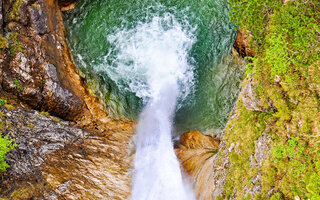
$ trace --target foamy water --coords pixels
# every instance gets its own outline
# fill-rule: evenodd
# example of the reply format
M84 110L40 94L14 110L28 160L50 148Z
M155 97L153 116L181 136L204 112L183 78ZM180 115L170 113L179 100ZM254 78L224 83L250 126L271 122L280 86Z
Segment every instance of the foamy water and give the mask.
M195 38L192 33L192 26L188 30L184 30L181 24L177 22L173 14L167 13L160 15L154 15L150 21L145 23L140 23L134 28L129 30L125 29L119 29L113 34L108 37L109 42L115 46L112 53L116 55L116 58L112 64L112 68L108 68L108 74L118 86L125 90L130 90L143 100L145 107L140 115L135 138L136 149L131 200L191 200L195 199L191 185L185 181L177 158L174 151L172 139L172 127L174 114L177 106L178 99L182 99L191 92L194 80L193 67L188 59L189 52L195 42ZM185 21L184 25L189 22Z

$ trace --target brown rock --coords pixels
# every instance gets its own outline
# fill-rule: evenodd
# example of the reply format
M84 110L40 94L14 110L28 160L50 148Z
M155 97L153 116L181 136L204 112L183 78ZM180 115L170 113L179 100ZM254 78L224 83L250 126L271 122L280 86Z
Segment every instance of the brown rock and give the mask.
M218 151L219 141L209 136L206 136L195 130L184 134L180 137L180 141L181 145L176 150L177 155L186 171L191 177L195 184L194 189L199 200L207 200L212 199L212 195L215 188L215 178L213 178L214 173L213 169L213 165L216 159L216 154Z
M86 112L87 108L84 104L83 84L79 80L78 75L71 61L70 55L68 51L64 35L64 31L61 13L59 9L58 2L54 0L40 0L36 1L24 0L19 8L19 20L10 18L9 16L13 5L13 1L3 2L3 8L5 15L5 23L9 32L7 36L11 45L15 47L5 53L0 60L1 81L2 89L9 93L16 95L20 101L34 109L43 110L67 120L74 120Z
M59 0L59 5L62 11L65 11L73 9L77 1L75 0Z
M90 134L89 132L73 126L68 122L33 111L28 111L21 109L8 110L4 106L0 106L0 111L2 114L0 118L1 125L0 129L3 134L7 134L11 137L14 136L16 143L20 145L13 151L7 154L7 161L11 166L6 173L1 174L2 181L0 183L0 198L19 199L46 199L50 200L57 199L75 200L76 199L119 199L123 200L127 199L130 193L130 177L129 172L133 157L128 155L129 147L129 142L133 131L132 126L128 122L126 127L121 125L121 122L113 122L113 126L98 126L99 130L105 134L98 136ZM116 134L111 132L116 130Z
M15 117L8 117L9 121L17 127L10 132L16 137L20 146L9 155L12 166L2 178L0 196L12 199L75 199L76 196L80 199L126 199L130 192L130 178L128 171L131 164L131 157L127 155L129 146L129 141L133 133L134 123L114 120L105 113L99 99L95 98L85 86L74 65L66 42L62 16L57 0L24 0L19 12L20 20L12 20L8 17L13 1L11 1L3 1L3 9L5 24L9 32L6 36L9 40L9 33L16 33L20 49L14 53L7 50L0 57L0 92L1 98L6 98L17 105L42 111L47 111L52 115L75 122L87 131L71 126L72 123L61 120L45 119L40 115L19 110L12 113L8 111L1 111ZM19 116L23 116L23 120L19 120ZM82 130L86 134L79 134ZM11 39L10 43L15 44Z
M216 140L209 136L206 136L201 133L197 130L194 130L184 134L180 137L180 143L185 147L189 149L217 149L217 148L219 145L219 141Z
M238 31L236 40L234 44L234 48L236 49L240 56L244 57L251 56L249 57L253 57L255 56L255 52L250 49L250 43L251 37L250 32L243 30L239 29Z

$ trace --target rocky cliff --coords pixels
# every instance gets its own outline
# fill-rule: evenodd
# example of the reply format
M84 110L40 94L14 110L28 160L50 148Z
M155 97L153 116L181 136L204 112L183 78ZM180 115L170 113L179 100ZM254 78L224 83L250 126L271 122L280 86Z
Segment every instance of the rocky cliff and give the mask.
M14 139L19 146L7 155L7 162L11 166L6 173L1 173L0 197L12 199L126 199L130 192L130 176L128 172L132 158L128 156L130 139L133 132L133 123L113 120L104 112L99 100L90 94L72 62L65 38L65 34L60 5L65 9L74 1L40 0L9 0L0 2L0 23L1 42L0 67L0 97L2 101L1 112L1 134Z
M241 29L234 47L249 61L246 67L246 77L242 86L242 91L225 129L219 137L220 142L219 149L212 157L207 154L193 154L192 160L200 160L189 167L197 188L204 184L197 179L202 173L211 176L205 182L211 186L209 191L205 188L198 189L198 194L211 194L199 199L320 199L320 173L319 146L320 142L319 127L319 104L319 87L320 83L319 70L320 52L319 39L320 5L319 1L279 1L275 0L265 1L246 1L230 0L233 12L232 16ZM210 157L204 161L204 157Z
M234 47L242 57L248 57L249 63L246 68L247 75L242 87L242 92L223 132L215 138L204 136L196 131L184 134L176 145L176 152L187 173L191 176L198 199L320 199L319 179L320 175L319 146L319 95L319 59L319 13L320 5L318 1L231 1L233 5L234 18L238 20L241 29ZM5 100L0 107L0 130L2 134L14 138L19 146L7 155L7 160L11 167L6 173L1 173L0 197L11 199L126 199L130 192L130 176L129 171L133 155L128 155L130 148L130 139L133 132L134 123L113 120L104 112L99 100L90 94L72 62L65 39L61 13L61 9L71 9L74 1L40 0L0 0L0 99Z

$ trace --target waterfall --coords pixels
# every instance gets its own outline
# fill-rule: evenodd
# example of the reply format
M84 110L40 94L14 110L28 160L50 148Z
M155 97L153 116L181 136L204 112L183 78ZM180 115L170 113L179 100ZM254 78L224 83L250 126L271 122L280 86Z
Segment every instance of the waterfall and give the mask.
M131 29L119 29L113 34L108 36L109 42L115 46L112 53L117 55L112 64L114 70L108 70L109 75L122 89L132 91L143 100L145 106L139 117L136 133L136 150L134 167L133 188L131 198L133 200L190 200L195 199L191 188L184 180L179 163L174 151L172 139L172 127L174 114L178 105L178 99L182 100L186 96L192 91L193 81L193 70L192 61L189 57L189 53L195 41L195 38L192 33L194 29L190 25L187 31L175 18L173 14L167 12L162 14L154 14L149 22L141 22L135 27ZM184 20L184 26L188 24L188 20Z
M64 19L69 46L72 53L74 62L86 81L86 85L101 99L108 114L115 119L124 119L137 120L140 113L151 97L151 84L147 83L152 75L148 66L162 62L162 66L166 66L168 62L173 61L176 54L167 52L170 46L184 43L178 52L180 52L179 59L188 57L189 68L193 73L185 73L183 78L178 77L179 93L174 119L174 129L179 134L196 129L206 134L217 133L223 129L230 113L238 96L242 78L242 68L228 58L224 59L230 52L235 39L236 31L233 23L229 21L229 8L227 0L203 0L199 1L179 0L145 0L133 1L111 0L78 0L75 8L64 13ZM182 82L189 81L194 77L194 84ZM187 95L191 86L193 86L192 94Z
M134 138L136 148L132 187L131 200L175 200L194 199L191 187L183 181L184 177L181 172L180 167L174 152L172 141L172 132L179 134L196 129L207 134L217 133L224 128L226 121L240 90L242 74L242 68L235 64L228 55L233 45L236 33L233 23L229 21L229 11L228 0L203 0L199 1L179 0L141 0L137 1L105 0L78 0L75 8L63 14L68 39L74 62L81 73L85 78L87 86L102 100L109 115L117 119L139 120Z

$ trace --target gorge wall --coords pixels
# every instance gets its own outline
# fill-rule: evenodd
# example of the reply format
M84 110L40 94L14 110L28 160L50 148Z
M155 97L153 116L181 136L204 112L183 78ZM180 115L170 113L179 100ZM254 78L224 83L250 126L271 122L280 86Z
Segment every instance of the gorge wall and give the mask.
M195 191L199 199L320 199L319 179L320 175L319 146L319 98L320 94L319 61L319 38L320 6L318 1L235 1L231 0L234 6L235 18L242 19L233 57L255 56L246 68L247 74L236 106L230 115L228 123L223 132L215 138L203 135L196 131L184 134L175 145L177 154L186 171L194 182ZM103 106L86 87L73 64L66 42L61 10L72 8L74 1L38 0L0 0L0 97L7 102L0 108L0 130L2 134L15 139L19 147L7 154L7 162L12 166L5 173L1 173L0 198L9 199L127 199L130 194L130 170L134 153L130 151L130 139L134 131L134 123L114 120L104 112Z
M1 48L0 63L0 99L5 102L1 108L1 133L15 139L19 146L7 155L7 163L12 166L5 173L1 173L1 198L16 199L125 199L129 196L130 175L128 175L128 170L131 164L131 158L128 154L129 150L129 141L133 132L133 123L113 120L104 112L103 107L99 102L87 89L72 62L66 42L62 16L59 3L66 7L66 1L60 2L53 0L38 1L30 0L0 1Z

